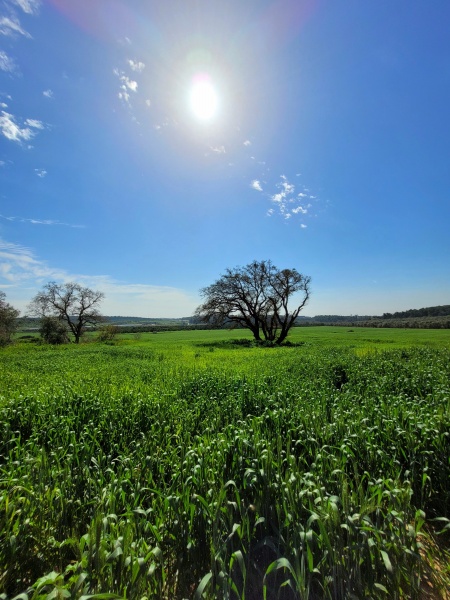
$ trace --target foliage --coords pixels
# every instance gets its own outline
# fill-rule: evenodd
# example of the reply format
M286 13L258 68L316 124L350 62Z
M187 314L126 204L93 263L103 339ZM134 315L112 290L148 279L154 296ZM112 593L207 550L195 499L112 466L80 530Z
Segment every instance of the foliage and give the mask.
M67 326L64 321L57 317L43 317L41 320L41 325L39 331L41 338L47 343L54 345L64 344L69 342L68 331Z
M405 311L390 313L384 313L382 319L396 319L416 317L427 317L446 316L450 316L450 305L441 305L439 306L429 307L418 309L412 309Z
M73 335L76 343L78 343L85 330L87 325L95 325L100 322L102 318L98 309L98 305L105 296L102 292L95 291L72 282L61 284L54 282L49 282L44 287L33 299L29 306L30 313L42 318L49 317L54 317L65 322L68 329Z
M118 326L110 323L106 323L97 329L97 337L100 342L108 342L114 340L120 330Z
M449 411L450 354L448 349L406 348L377 352L373 340L397 333L357 331L346 335L373 339L366 353L358 356L352 348L330 346L334 330L329 329L327 346L308 345L267 350L243 345L208 347L197 344L215 340L212 332L186 332L148 336L147 341L116 346L84 345L63 347L19 345L6 349L0 368L2 394L0 404L0 587L9 598L25 592L30 599L91 596L161 599L212 598L420 598L427 561L423 547L433 523L446 528L450 515ZM446 570L428 573L437 592ZM226 339L228 332L215 332L216 339ZM339 329L334 338L347 333Z
M20 313L13 306L6 302L6 294L0 290L0 346L5 346L11 342L13 333L16 331L18 324L17 319Z
M204 322L221 326L227 322L250 330L257 341L261 341L261 332L265 341L280 344L284 341L310 296L310 277L302 275L294 269L286 269L280 270L269 261L255 261L245 266L227 270L216 282L200 291L205 302L196 309L196 316L201 318ZM291 310L288 305L293 296L301 292L302 296L296 308Z

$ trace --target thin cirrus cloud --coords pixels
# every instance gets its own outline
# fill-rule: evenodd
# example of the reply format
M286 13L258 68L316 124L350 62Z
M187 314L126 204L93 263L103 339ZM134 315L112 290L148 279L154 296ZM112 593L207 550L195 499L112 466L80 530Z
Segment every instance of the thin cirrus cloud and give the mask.
M35 225L58 226L63 226L73 228L84 228L84 225L75 225L62 222L56 220L46 219L39 219L27 218L15 216L6 216L0 214L0 218L12 222L29 223Z
M6 72L12 73L17 69L14 59L7 55L7 53L3 51L0 51L0 70Z
M36 14L39 10L40 4L40 0L10 0L14 5L22 9L24 13L29 14Z
M31 140L38 132L40 130L44 129L44 124L40 121L36 119L26 119L23 126L19 125L16 121L14 115L3 110L0 114L0 133L9 140L19 143Z
M213 153L218 154L226 154L226 151L225 146L221 145L222 146L210 146L210 149Z
M42 92L43 96L50 99L53 98L53 91L51 89L47 89Z
M0 17L0 34L8 37L12 37L18 35L23 35L24 37L31 38L31 35L24 29L22 27L19 20L15 16L11 17Z
M30 279L39 280L42 278L59 278L63 275L63 271L50 268L43 262L36 259L31 250L21 245L16 244L0 239L0 278L11 284L19 283Z
M47 171L45 169L37 168L33 170L35 171L35 172L38 177L43 178L47 175Z
M40 287L48 281L55 281L61 283L72 281L97 289L105 293L105 300L102 304L103 313L111 315L126 313L132 305L134 314L129 316L143 316L147 315L155 317L169 316L178 317L188 314L192 314L199 302L198 298L182 289L165 286L127 283L117 281L105 275L87 275L73 274L61 269L51 267L45 262L38 259L30 249L20 245L8 242L0 238L0 287L10 289L9 296L15 305L22 311L26 311L27 303ZM15 289L20 293L18 286L24 284L28 287L29 298L13 299ZM179 315L181 305L183 314Z

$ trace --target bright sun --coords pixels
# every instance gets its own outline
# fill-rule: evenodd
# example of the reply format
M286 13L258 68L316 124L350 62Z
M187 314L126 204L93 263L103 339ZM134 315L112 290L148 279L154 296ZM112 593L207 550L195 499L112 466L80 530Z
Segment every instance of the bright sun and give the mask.
M216 90L208 77L203 75L195 78L190 89L189 100L190 108L195 117L200 120L205 121L211 120L216 115L218 106L218 98Z

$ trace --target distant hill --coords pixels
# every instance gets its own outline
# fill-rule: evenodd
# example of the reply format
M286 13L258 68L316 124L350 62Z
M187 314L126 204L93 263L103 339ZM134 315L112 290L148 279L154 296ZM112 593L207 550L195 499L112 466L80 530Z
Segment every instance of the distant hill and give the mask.
M384 313L382 317L384 319L400 318L421 317L429 317L446 316L450 316L450 305L443 305L441 306L437 306L418 309L410 309L406 311L391 313Z
M296 325L301 326L312 325L342 325L382 327L405 327L448 328L450 321L450 304L391 313L385 313L381 316L359 315L317 315L313 317L299 316L296 321ZM105 320L109 323L119 326L123 331L128 328L132 330L149 331L167 329L172 330L186 328L208 328L200 322L199 317L161 318L115 316L106 316ZM19 318L21 331L36 330L39 326L39 319L30 317Z

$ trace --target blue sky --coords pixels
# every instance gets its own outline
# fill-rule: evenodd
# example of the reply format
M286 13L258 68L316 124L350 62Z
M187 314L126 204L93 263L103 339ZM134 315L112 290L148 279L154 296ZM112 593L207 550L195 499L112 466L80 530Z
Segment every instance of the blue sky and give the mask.
M105 292L103 314L157 317L190 316L200 300L198 290L214 281L227 268L269 258L279 268L294 268L312 277L312 297L303 314L373 314L450 303L450 35L450 3L446 0L425 1L299 0L167 0L163 2L135 0L0 0L0 286L9 302L22 310L46 281L75 281ZM195 93L199 81L204 83L199 104Z

